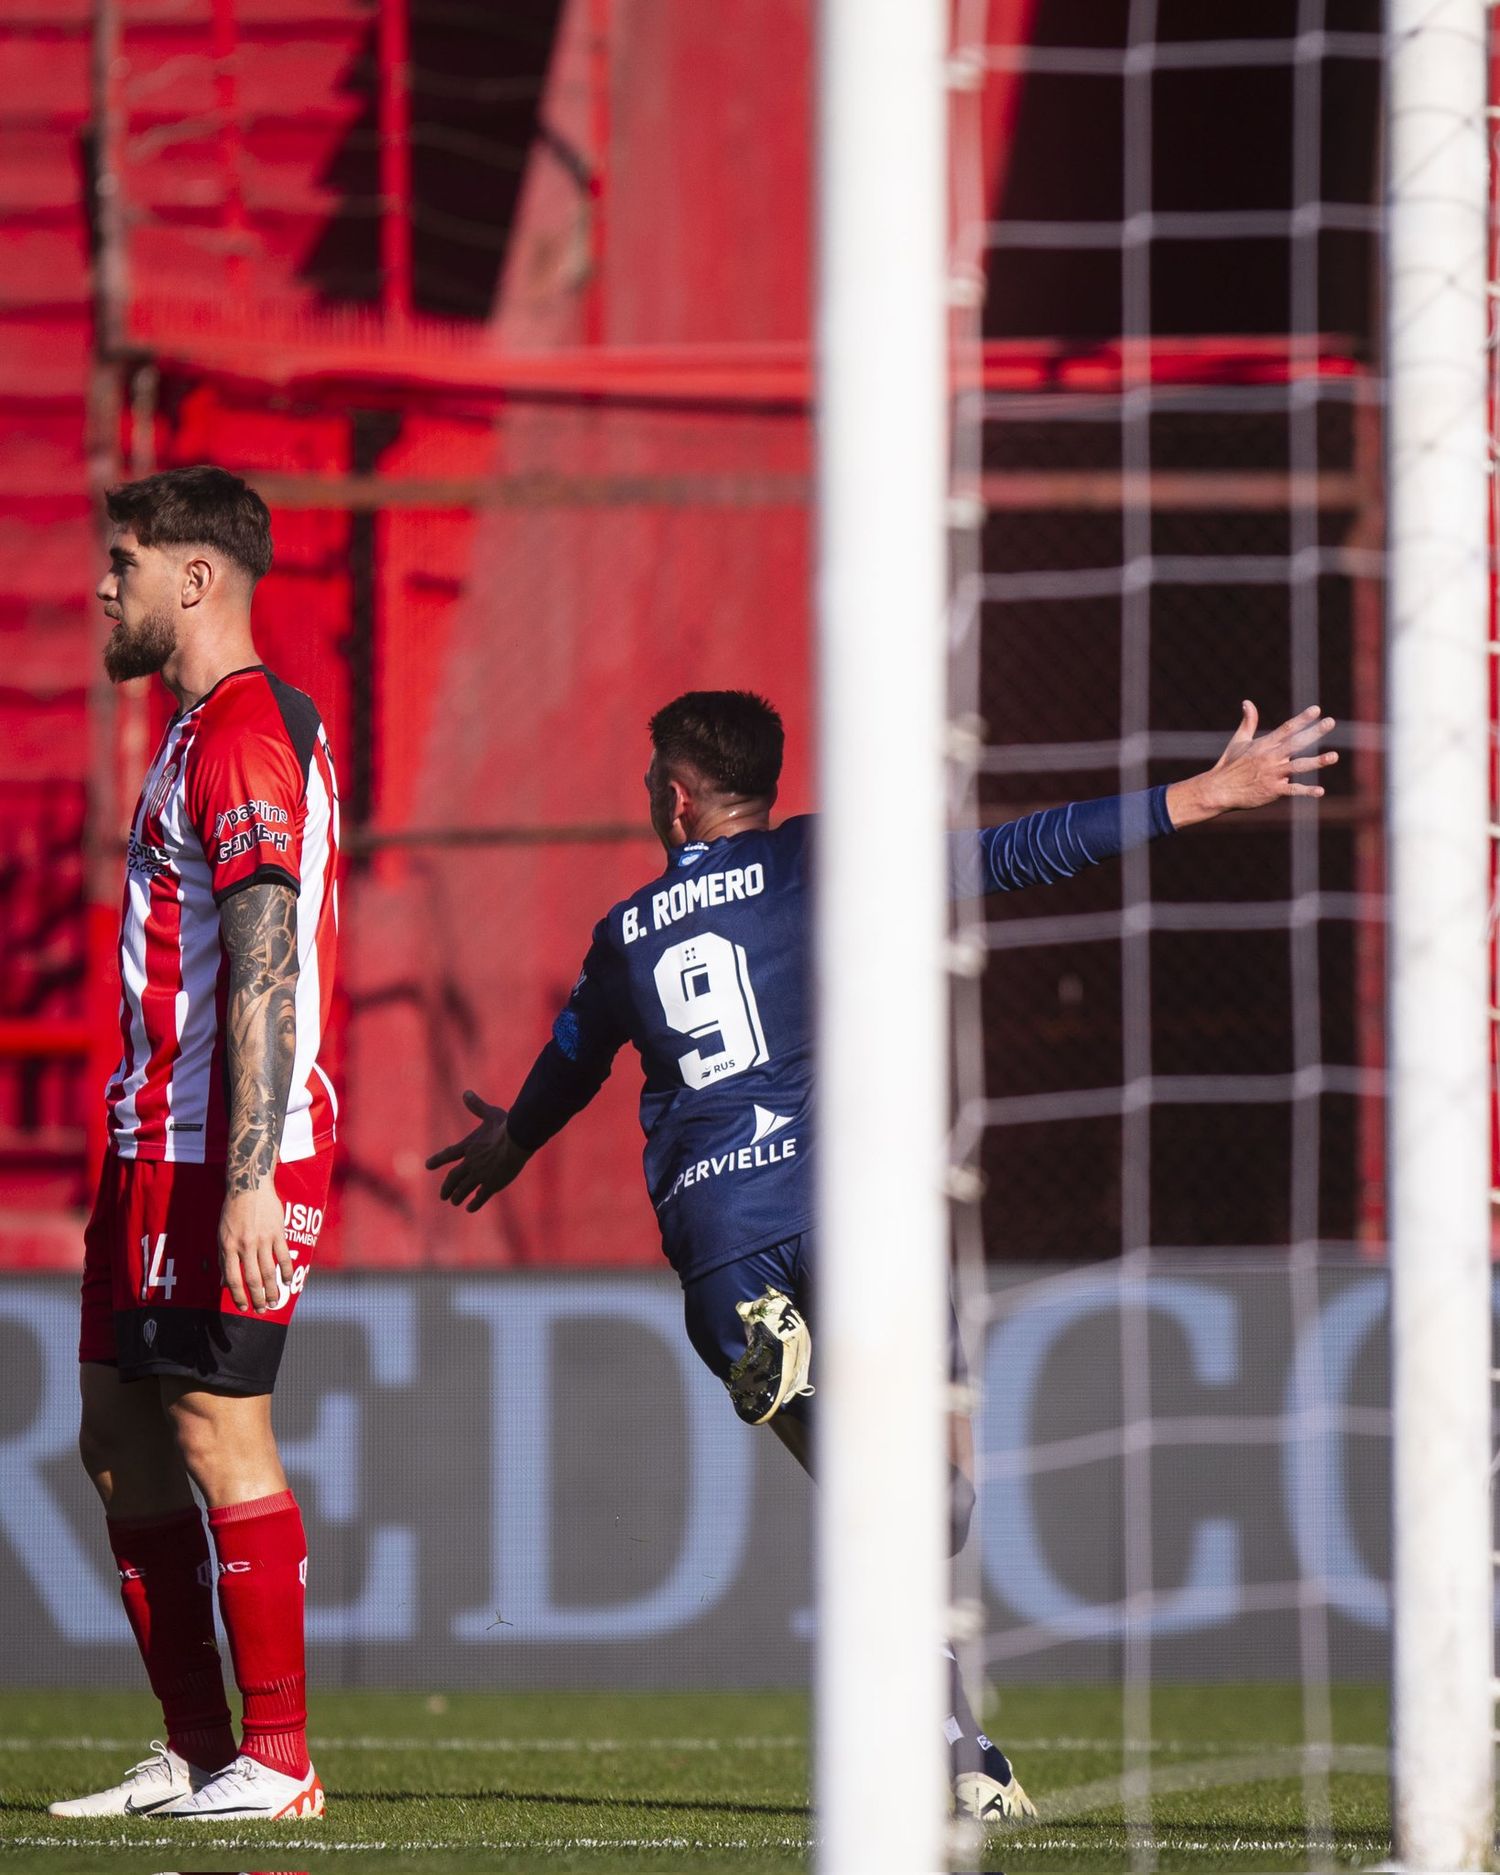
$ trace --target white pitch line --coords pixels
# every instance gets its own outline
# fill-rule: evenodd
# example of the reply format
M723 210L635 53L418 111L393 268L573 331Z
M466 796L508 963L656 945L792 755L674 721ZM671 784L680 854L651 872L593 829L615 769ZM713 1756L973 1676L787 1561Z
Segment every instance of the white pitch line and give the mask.
M345 1854L475 1851L541 1854L602 1850L670 1850L714 1853L725 1851L805 1850L813 1844L810 1836L751 1840L736 1838L636 1837L493 1838L461 1843L440 1839L362 1841L276 1835L276 1849ZM67 1850L182 1848L185 1833L157 1835L73 1836L16 1836L4 1838L4 1847ZM1155 1838L1159 1847L1186 1853L1284 1853L1304 1850L1308 1842L1305 1833L1208 1841L1178 1836L1168 1829ZM1012 1834L1016 1844L1032 1851L1098 1851L1098 1838L1025 1827ZM193 1846L217 1853L242 1849L248 1841L244 1836L206 1837L194 1831Z
M1252 1739L1227 1740L1216 1743L1200 1739L1131 1739L1132 1748L1201 1758L1215 1756L1239 1756L1249 1753L1273 1753L1305 1749L1282 1739ZM1013 1750L1080 1754L1119 1751L1124 1741L1123 1732L1103 1737L1049 1737L1027 1738L1008 1734L1003 1726L996 1724L986 1728L1008 1754ZM1384 1749L1373 1744L1367 1745L1331 1746L1334 1752Z
M1281 1746L1233 1757L1226 1756L1153 1768L1149 1788L1151 1797L1296 1778L1305 1772L1305 1754L1302 1748ZM1121 1802L1122 1780L1117 1777L1046 1792L1038 1799L1046 1814L1069 1818L1077 1814L1111 1808ZM1388 1769L1388 1755L1384 1748L1369 1746L1332 1746L1328 1766L1335 1773L1381 1775Z
M1175 1835L1168 1830L1160 1833L1152 1839L1152 1847L1174 1853L1246 1853L1265 1854L1306 1853L1308 1838L1304 1833L1292 1834L1279 1838L1238 1838L1230 1842L1189 1839ZM1013 1838L1017 1849L1039 1852L1053 1851L1099 1853L1098 1837L1057 1833L1041 1835L1028 1826Z
M577 1738L324 1736L313 1734L320 1749L353 1751L424 1751L462 1753L506 1753L611 1754L635 1751L721 1752L803 1750L810 1743L806 1735L752 1736L717 1739L699 1736L671 1738ZM1061 1754L1104 1754L1121 1750L1121 1734L1098 1737L1019 1737L997 1730L1006 1752L1041 1752ZM1168 1754L1235 1757L1251 1753L1277 1753L1291 1749L1284 1740L1241 1740L1212 1744L1202 1740L1157 1739L1137 1742L1146 1749ZM0 1738L0 1753L91 1751L127 1751L140 1748L142 1740L72 1735L64 1738ZM1334 1750L1375 1750L1381 1748L1352 1746Z

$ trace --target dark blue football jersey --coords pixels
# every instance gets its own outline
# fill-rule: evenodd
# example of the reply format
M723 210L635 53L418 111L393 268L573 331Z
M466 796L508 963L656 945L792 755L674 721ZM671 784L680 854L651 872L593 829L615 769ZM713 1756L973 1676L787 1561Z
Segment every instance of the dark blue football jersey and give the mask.
M543 1053L511 1111L511 1132L523 1147L537 1146L597 1092L619 1047L633 1043L645 1074L640 1103L646 1180L667 1255L684 1280L811 1226L813 1205L810 1126L812 1018L809 1000L811 818L801 816L770 831L749 831L674 852L663 875L614 907L596 928L582 973Z
M645 1077L640 1102L646 1180L667 1255L684 1282L811 1227L814 1209L812 1101L811 902L814 818L798 816L778 826L687 846L671 854L664 874L615 906L600 923L574 988L510 1113L510 1132L522 1147L535 1151L593 1098L625 1042L635 1045ZM1163 787L1044 811L953 839L952 889L957 897L1055 882L1171 829Z

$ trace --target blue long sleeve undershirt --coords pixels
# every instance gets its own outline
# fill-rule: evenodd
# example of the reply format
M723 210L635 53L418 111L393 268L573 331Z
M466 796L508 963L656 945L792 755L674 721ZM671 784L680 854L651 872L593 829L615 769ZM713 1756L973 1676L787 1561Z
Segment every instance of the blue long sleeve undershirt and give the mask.
M991 828L953 835L950 844L950 891L956 899L1062 882L1086 868L1172 832L1164 785L1149 790L1046 809ZM539 1054L510 1112L510 1133L525 1150L538 1149L589 1103L607 1078L614 1055L627 1038L626 1026L593 967L587 967L568 1009L557 1018L552 1038Z
M560 1036L561 1015L554 1025L554 1035L539 1053L508 1115L509 1134L524 1151L536 1152L593 1099L608 1077L618 1042L606 1047L594 1047L583 1053L565 1028Z
M953 836L950 846L950 888L954 898L973 898L995 891L1009 891L1062 882L1084 869L1174 831L1166 804L1167 787L1163 785L1139 792L1076 803L1037 812L998 826Z

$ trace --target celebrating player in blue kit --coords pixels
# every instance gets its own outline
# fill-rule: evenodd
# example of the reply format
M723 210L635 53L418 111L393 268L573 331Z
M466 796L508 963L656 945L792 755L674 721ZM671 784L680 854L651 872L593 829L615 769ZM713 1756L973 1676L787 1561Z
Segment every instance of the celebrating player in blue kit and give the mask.
M811 893L816 819L798 816L771 827L784 746L781 719L766 701L746 692L689 692L653 716L648 787L652 825L667 851L666 871L612 909L597 926L582 970L545 1046L509 1111L467 1092L463 1100L480 1123L467 1138L432 1155L428 1169L450 1166L440 1198L474 1212L513 1181L529 1159L595 1096L626 1041L637 1049L645 1076L640 1105L645 1175L667 1255L683 1285L687 1333L699 1355L725 1384L742 1419L769 1424L803 1465L808 1463L809 1370L815 1321L813 1054ZM1246 702L1240 724L1214 769L1177 784L1048 810L953 840L952 890L959 897L1059 882L1128 848L1229 811L1258 808L1286 796L1323 794L1310 774L1338 757L1310 750L1334 725L1313 707L1260 738L1254 706ZM954 1674L948 1733L958 1804L981 1820L1034 1812L1007 1759L981 1732ZM955 1427L955 1549L962 1544L973 1502L967 1426Z

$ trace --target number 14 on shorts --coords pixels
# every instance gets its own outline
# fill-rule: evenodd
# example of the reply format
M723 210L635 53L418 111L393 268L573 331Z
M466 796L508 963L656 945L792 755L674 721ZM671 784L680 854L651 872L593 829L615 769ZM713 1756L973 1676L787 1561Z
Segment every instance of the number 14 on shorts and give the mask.
M150 1301L152 1288L160 1288L165 1297L170 1300L176 1281L174 1260L166 1255L166 1232L161 1232L153 1240L149 1233L141 1235L143 1280L141 1294L142 1303Z

